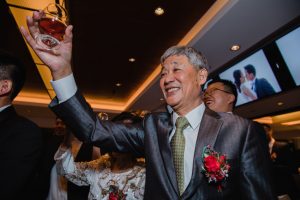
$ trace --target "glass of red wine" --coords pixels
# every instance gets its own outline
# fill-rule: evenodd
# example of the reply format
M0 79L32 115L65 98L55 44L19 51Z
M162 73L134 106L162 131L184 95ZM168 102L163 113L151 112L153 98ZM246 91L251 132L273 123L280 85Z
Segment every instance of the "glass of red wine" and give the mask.
M66 10L61 5L52 3L47 6L47 7L43 9L43 14L42 18L38 21L39 30L40 32L35 38L37 43L40 48L48 50L55 49L59 48L59 44L64 38L65 31L68 24L68 15Z

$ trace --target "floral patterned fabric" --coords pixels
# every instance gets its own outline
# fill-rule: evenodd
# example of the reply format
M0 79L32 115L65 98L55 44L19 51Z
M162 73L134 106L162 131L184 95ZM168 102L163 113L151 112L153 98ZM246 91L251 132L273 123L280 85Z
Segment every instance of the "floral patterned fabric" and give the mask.
M106 160L105 155L98 159L88 162L74 162L74 158L71 153L70 149L66 150L59 148L55 155L54 159L56 160L57 170L59 174L64 176L70 181L79 186L86 185L90 185L90 189L88 199L91 200L110 200L112 196L115 196L111 188L113 188L119 192L123 193L126 200L138 200L143 199L144 190L145 182L145 168L141 166L136 166L126 171L119 173L114 173L108 168L106 164ZM117 198L112 198L117 200Z

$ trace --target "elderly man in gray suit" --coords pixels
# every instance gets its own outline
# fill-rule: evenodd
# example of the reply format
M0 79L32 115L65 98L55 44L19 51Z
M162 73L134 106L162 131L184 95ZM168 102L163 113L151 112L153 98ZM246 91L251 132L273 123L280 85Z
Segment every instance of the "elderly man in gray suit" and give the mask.
M32 48L51 71L53 79L52 84L58 96L50 103L50 108L69 126L79 139L96 145L105 151L131 152L137 155L145 156L146 162L146 174L145 199L156 200L195 199L193 200L219 199L238 200L243 199L268 200L275 199L271 185L269 166L269 158L265 141L263 141L254 124L249 120L227 113L218 114L206 108L201 98L201 87L206 81L208 74L208 64L203 55L192 48L183 46L175 46L168 49L161 58L162 68L161 72L160 85L166 101L171 108L172 112L152 113L146 115L142 123L130 125L99 120L91 108L77 89L71 69L72 31L72 26L67 27L64 41L60 45L59 49L51 51L46 51L39 49L33 38L38 32L37 21L42 13L34 12L33 17L26 18L30 34L23 28L21 29L24 36Z

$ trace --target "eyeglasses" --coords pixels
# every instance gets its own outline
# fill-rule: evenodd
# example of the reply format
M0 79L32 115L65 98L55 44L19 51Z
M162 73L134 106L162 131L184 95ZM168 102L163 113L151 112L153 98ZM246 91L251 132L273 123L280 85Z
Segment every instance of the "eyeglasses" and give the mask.
M205 90L204 93L204 95L212 95L216 92L214 91L220 91L228 94L232 94L232 92L227 91L217 88L213 88L209 90Z

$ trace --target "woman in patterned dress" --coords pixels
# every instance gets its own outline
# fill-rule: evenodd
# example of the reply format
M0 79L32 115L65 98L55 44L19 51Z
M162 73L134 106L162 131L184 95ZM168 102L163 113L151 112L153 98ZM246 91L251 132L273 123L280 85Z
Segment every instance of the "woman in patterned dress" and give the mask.
M69 141L69 136L67 136L56 153L54 158L56 161L57 169L58 173L66 177L70 181L77 185L83 186L84 185L90 185L90 189L88 199L91 200L137 200L143 199L145 183L145 170L143 162L138 162L136 157L129 153L118 153L114 152L101 156L99 159L88 162L74 162L74 158L71 152L72 147ZM132 113L124 112L113 119L113 121L120 121L123 123L134 123L142 119L142 118Z

